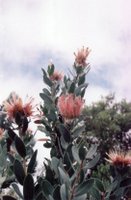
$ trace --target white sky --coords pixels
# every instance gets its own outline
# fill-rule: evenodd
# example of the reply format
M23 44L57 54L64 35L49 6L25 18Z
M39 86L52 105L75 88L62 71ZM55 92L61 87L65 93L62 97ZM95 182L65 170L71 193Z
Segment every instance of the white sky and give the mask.
M44 55L44 52L49 52L50 54L60 58L63 62L67 60L72 65L74 57L72 53L83 46L89 46L92 50L89 59L92 68L91 69L92 77L99 76L99 84L94 80L88 89L87 96L87 102L96 101L101 95L105 95L111 92L115 92L118 98L126 98L131 101L131 94L130 90L131 80L131 72L130 67L131 59L130 55L131 49L131 14L130 10L131 4L131 0L59 0L0 0L0 89L1 93L0 97L0 101L7 97L9 93L13 90L24 96L28 93L37 97L40 91L43 86L42 81L32 76L32 71L36 70L40 55L43 55L43 63L48 61ZM103 78L110 86L110 88L104 85ZM28 70L28 65L33 67ZM39 67L40 74L41 73L40 66ZM21 72L21 68L23 68L23 72Z

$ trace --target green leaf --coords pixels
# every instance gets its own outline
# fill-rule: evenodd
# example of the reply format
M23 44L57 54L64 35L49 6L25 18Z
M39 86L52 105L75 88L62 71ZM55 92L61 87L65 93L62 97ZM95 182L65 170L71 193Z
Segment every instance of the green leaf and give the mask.
M16 134L15 139L15 145L16 149L20 156L24 158L25 156L26 158L26 150L25 146L23 142L20 138L20 136L19 138Z
M53 171L51 167L48 163L47 166L44 162L45 170L45 179L51 183L53 185L55 181L55 177L54 170Z
M96 188L98 188L98 190L102 191L100 192L105 192L104 186L101 180L99 179L95 179L95 182Z
M36 160L38 151L37 149L33 154L28 165L27 172L30 173L34 173L35 172L35 168L37 164Z
M2 198L2 200L17 200L17 199L8 195L4 195Z
M86 200L87 198L87 194L84 194L73 198L73 200Z
M43 90L43 94L44 92L47 96L51 96L51 94L48 89L44 88Z
M28 124L29 124L28 120L26 116L24 116L24 118L22 120L22 133L20 134L25 135L28 128Z
M53 104L53 102L51 98L51 97L44 93L40 93L40 97L44 100L45 104L48 104L46 105L50 104L49 105L52 104Z
M81 95L81 91L86 88L87 88L88 84L86 83L85 83L81 85L75 89L75 92L76 96L80 96Z
M87 159L92 159L95 154L97 150L98 145L96 144L95 144L91 145L91 146L87 153L86 158Z
M47 148L51 148L52 147L52 143L47 141L47 142L42 145Z
M9 128L7 132L10 138L13 140L15 139L16 134L13 130Z
M80 165L81 161L79 157L78 148L74 146L72 146L72 154L75 160L76 160Z
M107 200L110 196L111 192L115 190L117 187L119 183L116 179L115 181L111 183L111 184L108 188L106 198Z
M71 140L71 136L69 131L63 124L59 124L58 127L59 130L65 141L65 142L69 143Z
M46 120L42 119L41 123L44 125L47 131L52 132L52 128L51 128Z
M37 127L39 131L44 132L45 131L45 127L40 125L37 126Z
M76 196L75 194L76 197L84 194L87 194L92 187L94 183L94 179L90 179L86 181L76 187Z
M68 91L68 93L74 93L75 88L75 84L76 83L72 82Z
M81 90L81 98L83 98L85 94L86 90L86 88L85 88Z
M100 158L100 154L98 153L92 160L87 163L86 168L89 169L95 167L95 166L98 162Z
M46 180L43 180L42 185L42 189L45 196L46 197L48 197L50 194L52 196L53 195L53 191L54 189L50 182Z
M0 175L0 182L2 183L1 186L1 188L5 189L6 188L10 188L8 187L12 184L11 183L15 182L15 176L10 177L6 178L7 177L1 177ZM1 182L1 181L2 181L3 182Z
M122 187L118 188L116 191L115 189L115 193L114 191L112 195L114 196L114 194L117 198L117 200L122 198L124 194L124 192L126 188L125 187Z
M62 184L60 188L60 190L61 200L67 200L68 198L68 192L66 188L66 185L64 184Z
M51 80L48 78L46 73L44 69L42 69L43 73L43 81L50 87L52 87L53 84Z
M61 184L65 183L66 185L70 185L70 181L69 176L66 171L65 171L60 167L58 167L59 172L60 176Z
M84 146L82 145L79 149L79 156L80 160L85 160L86 156L86 150Z
M78 84L79 86L83 84L84 84L85 80L85 75L87 74L84 74L80 76L79 79Z
M48 200L54 200L54 199L50 194L48 198L50 199Z
M73 137L76 138L82 133L85 131L85 125L81 125L83 126L79 126L75 128L72 132L73 133Z
M126 178L121 181L120 186L121 187L127 187L131 186L131 177L127 178Z
M17 111L15 115L15 121L18 126L21 126L22 122L22 118L21 113Z
M59 185L55 187L57 188L55 188L53 193L53 197L55 200L59 200L60 198L60 186Z
M49 113L46 115L49 121L54 121L54 123L57 119L57 117L55 111L51 109Z
M83 68L80 66L75 66L75 71L76 69L77 74L79 74L83 72Z
M39 193L35 199L36 200L46 200L45 197L44 197L42 192L39 192Z
M5 169L6 166L7 164L7 148L6 148L6 145L3 146L3 147L1 147L1 151L0 151L0 167L1 169ZM1 146L1 145L0 145Z
M19 160L15 160L14 165L14 173L18 181L22 186L24 181L25 175L25 173L22 165L20 161Z
M50 77L54 72L54 70L55 68L53 64L52 64L48 66L48 70L47 70Z
M25 176L24 184L23 188L24 200L33 200L34 194L34 182L33 178L31 174L27 174L26 178Z
M60 138L60 142L63 149L67 149L68 145L67 141L66 143L63 137L62 135Z
M60 161L60 160L55 157L52 157L51 164L52 167L55 172L55 173L58 178L59 173L58 168Z
M23 199L23 196L17 184L16 183L12 183L11 186L12 186L14 190L21 199Z
M91 196L96 200L101 200L101 196L100 193L97 188L93 187L92 187L90 191Z
M65 151L63 161L65 165L65 167L64 167L67 172L68 170L68 172L70 176L70 171L73 171L72 174L74 172L73 168L73 165L71 161L70 156L67 151L66 153Z

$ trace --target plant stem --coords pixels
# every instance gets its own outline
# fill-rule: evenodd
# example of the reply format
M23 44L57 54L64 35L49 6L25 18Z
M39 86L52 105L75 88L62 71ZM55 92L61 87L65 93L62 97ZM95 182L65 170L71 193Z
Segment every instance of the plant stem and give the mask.
M83 167L83 161L82 159L80 166L80 167L74 181L74 183L72 187L71 193L69 199L70 200L72 200L74 196L76 187L77 182L78 183L80 175L81 170Z

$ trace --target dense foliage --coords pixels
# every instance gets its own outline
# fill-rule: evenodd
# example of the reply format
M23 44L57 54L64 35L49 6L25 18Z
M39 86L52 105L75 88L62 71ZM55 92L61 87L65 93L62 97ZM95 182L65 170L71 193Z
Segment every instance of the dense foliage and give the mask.
M131 103L126 101L127 100L123 100L120 102L116 102L115 99L114 95L111 94L97 102L89 106L85 106L84 110L83 112L85 116L85 120L87 136L87 140L91 142L92 143L97 143L99 146L99 151L100 149L102 155L105 156L105 152L109 152L109 150L113 148L113 147L118 149L119 148L124 150L122 151L127 151L131 149Z

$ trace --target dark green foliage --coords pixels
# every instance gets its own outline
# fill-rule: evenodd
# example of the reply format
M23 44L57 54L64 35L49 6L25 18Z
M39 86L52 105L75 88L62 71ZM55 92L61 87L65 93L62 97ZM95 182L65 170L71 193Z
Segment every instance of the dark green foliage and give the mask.
M27 176L25 178L23 188L24 200L33 200L34 194L34 182L33 178L31 174L27 174Z
M79 149L79 156L80 160L85 160L86 156L86 150L84 146L85 145L81 145L81 147Z
M19 160L15 160L14 165L14 173L18 181L22 186L24 181L25 176L25 172L21 162Z
M38 153L37 149L33 154L28 165L27 172L30 173L34 173L35 171L36 166L37 164L36 160L37 156L37 151Z
M26 116L24 116L22 120L21 133L21 135L25 135L28 128L28 124L29 124L28 120Z
M69 89L68 93L74 93L75 87L76 83L75 85L75 82L72 82Z
M89 179L91 180L88 180L82 183L78 186L76 188L76 192L75 196L79 196L85 194L92 188L94 183L94 179Z
M4 200L17 200L17 199L8 195L6 195L1 198Z
M43 180L42 183L42 190L45 197L48 198L49 195L53 196L51 195L53 195L53 191L54 189L50 182L46 181L48 180Z
M63 135L63 137L65 141L65 142L69 143L71 140L71 136L69 131L63 124L59 124L61 125L58 125L58 129L61 135L62 137Z
M46 103L47 104L49 105L53 103L51 98L46 94L44 93L40 93L40 96Z
M17 134L14 139L16 149L19 154L22 158L25 158L26 154L26 148L23 142L20 138L19 136L18 138Z
M90 106L86 106L84 111L85 117L86 128L87 136L87 140L94 144L94 142L98 143L99 149L103 157L105 157L105 153L109 151L113 147L118 147L124 150L128 150L129 147L129 150L131 146L130 143L130 136L126 136L131 128L131 103L129 103L124 100L118 103L116 103L113 95L109 95L101 100L101 101L95 103Z
M43 74L43 80L45 83L46 84L50 87L54 86L53 85L52 81L48 78L46 71L43 69L42 68Z
M6 189L4 188L8 188L11 184L11 183L15 181L15 178L13 177L11 177L7 179L2 183L1 188Z
M55 68L53 64L51 64L50 66L49 64L47 71L50 77L54 72L54 70Z
M10 127L8 130L8 134L12 141L14 141L16 134Z

